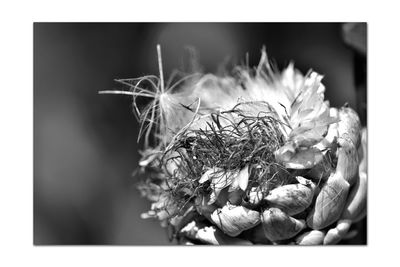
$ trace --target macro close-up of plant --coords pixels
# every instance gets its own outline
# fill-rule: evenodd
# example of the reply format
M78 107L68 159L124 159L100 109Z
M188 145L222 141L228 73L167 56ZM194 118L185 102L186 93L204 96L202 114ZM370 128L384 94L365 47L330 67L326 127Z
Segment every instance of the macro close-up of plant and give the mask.
M231 245L250 245L254 244L275 245L332 245L353 237L358 233L352 226L366 216L367 190L366 129L361 126L359 115L347 103L340 107L332 107L325 97L325 87L322 82L323 76L312 70L303 75L291 62L282 71L269 61L266 50L262 49L259 64L253 67L247 63L238 65L224 74L214 74L199 72L186 73L178 72L168 80L164 78L161 50L157 45L159 74L140 77L136 79L121 79L115 80L127 90L99 92L106 94L124 94L133 97L133 110L140 123L139 140L143 140L143 147L140 151L142 157L134 176L141 180L137 187L142 196L151 201L150 210L140 215L144 219L156 219L167 231L171 242L182 244ZM139 99L146 99L144 105Z

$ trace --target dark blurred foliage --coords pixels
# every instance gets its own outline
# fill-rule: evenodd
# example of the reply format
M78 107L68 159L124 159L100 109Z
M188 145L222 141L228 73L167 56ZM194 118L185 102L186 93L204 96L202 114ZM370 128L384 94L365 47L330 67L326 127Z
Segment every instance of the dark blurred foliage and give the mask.
M132 78L150 74L158 74L156 44L160 43L162 48L165 77L174 69L185 67L185 49L190 46L197 50L200 64L205 72L216 72L223 62L239 63L244 61L246 52L249 52L250 65L257 65L260 55L260 50L264 44L270 57L282 69L293 59L295 66L305 74L310 68L326 76L323 81L327 89L326 96L333 106L341 106L346 102L355 108L360 105L356 95L354 72L354 51L343 43L340 23L234 23L224 24L202 23L117 23L34 23L34 244L101 244L164 245L169 244L165 231L154 221L141 219L140 214L148 210L149 204L135 188L137 180L131 175L137 166L141 144L137 144L138 124L132 112L131 100L128 96L98 95L99 90L122 89L112 80L118 78ZM365 243L365 222L363 222L364 234L358 239Z

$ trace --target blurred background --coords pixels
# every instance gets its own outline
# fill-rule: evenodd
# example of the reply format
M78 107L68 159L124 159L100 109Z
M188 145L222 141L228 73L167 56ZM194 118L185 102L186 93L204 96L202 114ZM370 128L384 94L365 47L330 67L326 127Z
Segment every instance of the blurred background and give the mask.
M155 221L141 219L140 214L148 210L150 205L136 190L137 179L131 175L138 165L140 144L136 143L139 126L132 112L131 97L118 95L99 95L98 91L122 88L112 80L120 78L133 78L150 74L158 75L156 44L161 44L165 77L175 69L186 67L185 54L188 47L195 48L204 72L215 72L227 62L243 62L248 51L250 65L258 64L261 48L265 44L269 57L282 69L291 61L305 74L310 68L325 76L326 97L336 108L346 103L358 111L364 125L366 124L366 58L365 23L361 29L361 36L351 37L360 34L360 29L338 23L124 23L34 23L34 245L71 244L164 245L170 244L163 228ZM341 243L366 243L366 219L357 225L362 232L352 241L345 241Z

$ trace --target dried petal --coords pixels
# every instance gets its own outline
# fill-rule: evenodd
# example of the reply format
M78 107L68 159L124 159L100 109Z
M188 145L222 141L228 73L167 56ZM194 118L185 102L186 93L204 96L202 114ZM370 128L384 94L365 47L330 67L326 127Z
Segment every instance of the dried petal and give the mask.
M264 211L262 215L262 223L266 237L270 240L273 241L285 240L293 237L299 233L299 232L305 228L305 222L302 220L298 220L294 218L289 216L277 208L271 208Z
M315 145L323 139L328 130L328 126L324 125L322 126L309 128L307 127L300 127L291 132L289 136L289 140L294 143L295 147L309 147Z
M286 162L290 160L296 152L296 150L293 143L289 142L280 148L275 152L275 157L278 162Z
M351 185L352 185L356 182L358 173L359 163L358 156L358 152L354 146L352 145L346 145L338 148L338 152L336 172L340 173L345 180Z
M295 169L308 169L313 167L319 163L323 158L323 154L318 149L314 148L310 148L310 149L301 150L292 155L291 159L289 160L281 162L285 165L286 168Z
M229 190L230 192L238 189L239 188L244 191L246 190L248 183L249 175L249 171L248 166L247 164L244 168L239 171L237 175L234 179L231 185Z
M350 185L343 178L339 173L333 173L328 179L321 189L321 190L316 199L315 204L313 208L307 218L307 225L311 228L317 230L324 228L329 225L338 220L343 210L347 197L349 190Z
M319 245L323 244L324 239L325 235L324 232L317 230L311 230L313 231L306 232L296 238L296 244L301 245Z
M211 218L212 220L222 231L230 236L235 236L239 235L243 231L252 228L257 225L260 221L260 213L256 211L251 210L241 206L226 205L222 209L218 209L212 213Z
M365 172L361 172L353 188L352 188L343 211L342 216L343 219L350 219L356 221L356 219L360 219L359 216L364 214L362 213L366 210L367 202L367 177Z
M339 220L336 227L328 231L323 241L323 244L326 245L331 245L336 244L342 240L348 232L352 223L351 220Z
M338 124L338 129L339 137L338 141L341 146L345 146L345 144L352 144L355 148L358 147L360 140L361 124L359 118L357 114L353 109L346 107L342 107L339 111L339 117L340 121Z
M312 202L314 194L313 190L311 188L301 184L291 184L287 185L284 185L271 190L265 199L271 207L275 207L280 209L288 215L291 216L299 213L305 210Z

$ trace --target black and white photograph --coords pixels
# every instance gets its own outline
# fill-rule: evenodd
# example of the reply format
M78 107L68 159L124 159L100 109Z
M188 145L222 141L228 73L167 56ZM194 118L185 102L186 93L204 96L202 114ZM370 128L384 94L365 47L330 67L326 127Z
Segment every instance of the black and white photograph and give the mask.
M43 0L29 1L6 1L0 9L1 132L0 221L0 266L65 267L94 266L139 266L186 267L321 266L325 267L394 265L400 261L396 254L400 232L397 228L400 180L397 176L398 154L400 150L398 114L399 101L398 76L400 37L398 30L398 9L394 2L291 0L272 1L264 0L141 1Z
M33 22L33 243L36 247L61 245L162 246L329 246L368 245L368 157L367 40L369 25L366 21L339 22L167 22L129 22L123 23L101 22Z

